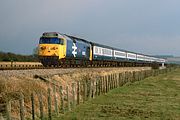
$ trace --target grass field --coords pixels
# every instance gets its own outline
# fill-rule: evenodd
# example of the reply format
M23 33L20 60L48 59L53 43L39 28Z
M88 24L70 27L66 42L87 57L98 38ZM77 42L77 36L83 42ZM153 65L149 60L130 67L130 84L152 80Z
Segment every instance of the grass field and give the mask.
M61 116L56 119L73 120L122 120L133 119L137 120L141 119L158 120L172 120L170 119L180 120L180 69L178 69L174 72L169 73L166 75L160 75L156 77L151 77L144 80L133 83L129 83L122 87L113 90L108 93L108 94L100 96L83 104L78 106L76 109L66 113L66 114Z

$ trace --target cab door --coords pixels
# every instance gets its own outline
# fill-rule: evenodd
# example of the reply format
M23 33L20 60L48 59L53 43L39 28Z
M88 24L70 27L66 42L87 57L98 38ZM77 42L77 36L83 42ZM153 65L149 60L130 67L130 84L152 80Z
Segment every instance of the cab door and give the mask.
M64 38L60 38L62 42L61 43L59 46L59 59L65 58L66 56L66 39Z

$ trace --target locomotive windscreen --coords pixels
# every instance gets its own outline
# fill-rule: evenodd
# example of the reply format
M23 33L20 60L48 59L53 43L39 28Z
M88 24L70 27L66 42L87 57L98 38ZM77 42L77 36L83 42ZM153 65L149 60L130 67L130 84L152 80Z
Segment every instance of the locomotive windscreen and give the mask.
M57 37L59 35L56 33L43 33L43 36L48 37Z
M63 44L63 40L58 38L47 38L41 37L43 38L40 38L39 44L61 44L62 45Z

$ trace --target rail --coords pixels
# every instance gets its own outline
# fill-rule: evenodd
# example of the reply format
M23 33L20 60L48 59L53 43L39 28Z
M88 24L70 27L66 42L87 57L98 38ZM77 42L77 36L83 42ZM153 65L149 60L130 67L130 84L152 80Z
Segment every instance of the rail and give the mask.
M45 67L39 62L0 62L0 70L21 70L36 69L50 69L65 68L78 68L87 67L85 68L90 67L96 68L111 67L135 67L136 65L132 64L128 64L124 66L114 66L114 64L108 66L106 65L94 65L90 66L92 65L87 66L77 65L69 65L55 66L51 66ZM138 67L153 67L153 63L152 66L144 64L143 66L141 65L142 66L137 65L137 68ZM159 66L154 69L157 69L161 66Z
M13 70L28 69L39 69L44 68L42 64L38 62L0 62L0 70Z

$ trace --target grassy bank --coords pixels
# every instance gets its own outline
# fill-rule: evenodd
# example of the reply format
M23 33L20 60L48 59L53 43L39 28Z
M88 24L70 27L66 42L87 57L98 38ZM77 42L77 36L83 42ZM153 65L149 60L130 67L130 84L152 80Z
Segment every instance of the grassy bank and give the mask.
M126 85L120 88L115 89L109 92L108 94L100 96L83 104L79 106L74 110L70 112L69 112L57 119L72 119L77 120L81 119L106 120L115 120L120 119L118 120L127 119L160 119L164 120L169 119L175 119L180 120L180 69L178 69L174 72L169 73L166 75L160 75L156 77L151 77L144 80L133 83L126 84Z

